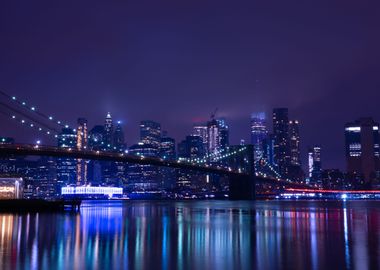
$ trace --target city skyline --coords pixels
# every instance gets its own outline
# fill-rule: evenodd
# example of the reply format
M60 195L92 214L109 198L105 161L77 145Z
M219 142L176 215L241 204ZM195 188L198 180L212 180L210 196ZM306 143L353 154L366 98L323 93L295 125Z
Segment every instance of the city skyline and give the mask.
M0 30L3 41L0 45L0 72L1 88L27 100L33 93L32 102L44 112L57 112L59 118L75 121L79 115L97 123L108 110L125 123L128 142L138 139L138 122L143 119L151 119L162 123L178 141L189 133L193 123L207 121L215 107L229 120L232 142L238 143L242 137L249 142L249 115L256 111L265 111L269 116L273 107L289 107L292 118L300 120L303 164L308 146L319 144L323 146L326 166L333 168L344 168L344 135L341 128L352 119L369 116L380 120L378 106L380 81L378 77L380 40L375 26L380 24L374 11L379 9L379 3L361 4L351 1L345 2L343 13L340 4L331 2L306 3L295 5L242 2L230 6L223 3L196 3L120 3L106 4L94 1L91 5L69 1L58 5L25 3L22 7L8 1L0 11L1 19L6 26ZM5 130L14 128L9 122ZM199 24L192 22L194 17L198 18Z

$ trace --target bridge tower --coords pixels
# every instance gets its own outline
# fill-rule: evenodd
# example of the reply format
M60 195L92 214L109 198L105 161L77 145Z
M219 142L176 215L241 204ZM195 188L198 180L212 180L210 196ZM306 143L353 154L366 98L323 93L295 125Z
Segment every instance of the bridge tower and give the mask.
M234 175L229 178L229 198L232 200L255 200L255 182L254 155L254 149L253 145L245 145L243 146L234 146L238 149L230 149L238 152L239 147L245 147L245 150L240 152L236 155L231 156L231 160L229 160L229 164L231 164L233 170L240 171L244 173Z

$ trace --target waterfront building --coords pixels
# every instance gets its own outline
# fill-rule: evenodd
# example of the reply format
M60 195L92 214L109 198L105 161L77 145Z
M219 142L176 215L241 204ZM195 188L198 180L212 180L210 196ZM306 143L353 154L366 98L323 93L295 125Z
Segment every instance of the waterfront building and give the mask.
M360 182L365 183L370 183L370 182L380 178L380 145L379 124L371 118L361 118L345 125L345 146L346 150L347 172L350 174L356 175Z
M23 197L23 179L21 178L14 178L8 177L10 178L0 178L0 199L22 199Z

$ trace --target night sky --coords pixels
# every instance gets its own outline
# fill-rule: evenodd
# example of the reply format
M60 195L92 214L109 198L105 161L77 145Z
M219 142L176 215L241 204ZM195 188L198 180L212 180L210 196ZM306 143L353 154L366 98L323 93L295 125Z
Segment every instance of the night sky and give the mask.
M304 164L306 160L305 151L308 145L321 144L323 148L323 167L344 167L344 124L362 116L371 116L380 122L380 1L256 1L144 1L24 1L10 0L0 2L0 88L37 106L39 110L75 124L77 117L87 117L91 126L104 121L105 114L110 111L116 120L123 120L128 146L138 141L138 124L141 119L157 120L169 134L179 140L192 131L192 123L208 120L212 111L219 107L218 116L227 118L230 125L232 143L238 143L241 137L249 141L249 117L252 112L265 110L271 118L272 107L289 107L291 118L301 121L301 134ZM35 141L36 136L1 115L1 135L14 137L23 142Z

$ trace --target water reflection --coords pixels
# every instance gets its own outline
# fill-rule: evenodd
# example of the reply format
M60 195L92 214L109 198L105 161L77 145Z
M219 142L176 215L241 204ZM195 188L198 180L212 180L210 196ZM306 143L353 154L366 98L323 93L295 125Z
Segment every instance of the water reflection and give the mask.
M0 260L4 269L176 269L322 269L328 268L343 269L380 269L380 206L377 202L243 202L202 201L198 202L106 202L86 203L79 214L30 214L24 215L0 214Z

